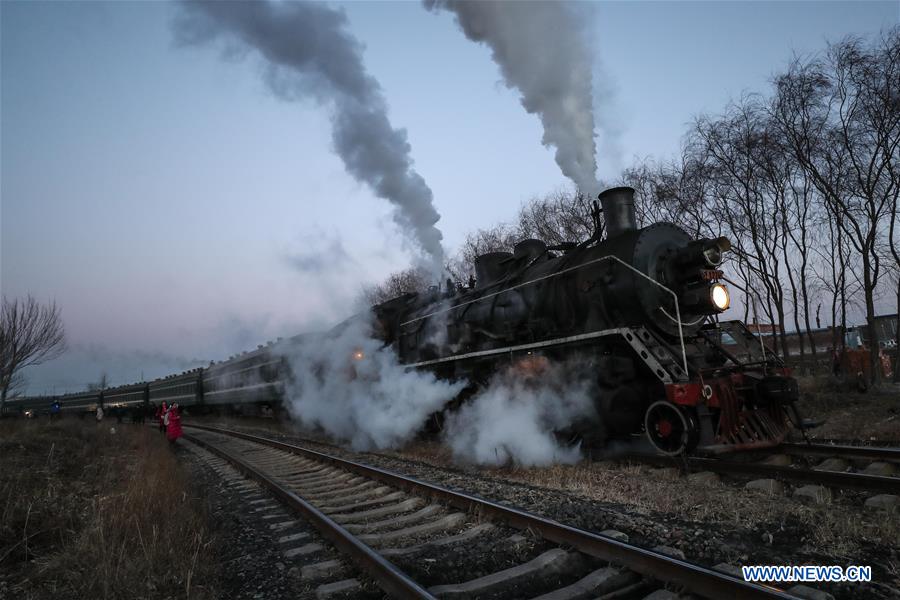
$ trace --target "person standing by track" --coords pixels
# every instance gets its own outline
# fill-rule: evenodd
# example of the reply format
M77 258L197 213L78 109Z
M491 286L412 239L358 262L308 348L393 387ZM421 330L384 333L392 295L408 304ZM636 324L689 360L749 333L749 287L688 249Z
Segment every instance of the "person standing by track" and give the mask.
M182 431L180 411L177 403L174 403L170 408L167 414L168 420L166 430L166 436L170 443L174 444L177 439L182 436L183 431Z

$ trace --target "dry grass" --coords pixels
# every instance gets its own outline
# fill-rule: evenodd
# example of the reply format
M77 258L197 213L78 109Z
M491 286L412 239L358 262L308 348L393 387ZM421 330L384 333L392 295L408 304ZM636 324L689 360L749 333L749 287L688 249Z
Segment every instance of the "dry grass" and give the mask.
M829 377L801 377L800 382L802 399L798 406L803 415L825 421L823 425L811 431L811 436L815 438L827 438L863 440L894 441L900 442L900 387L888 382L880 388L861 393L847 386L842 387Z
M19 597L33 599L57 597L80 598L214 598L211 582L215 576L213 562L207 559L212 547L203 502L193 496L188 476L162 436L147 427L121 425L113 435L109 425L71 420L54 422L7 422L0 424L0 565L7 575L4 583Z

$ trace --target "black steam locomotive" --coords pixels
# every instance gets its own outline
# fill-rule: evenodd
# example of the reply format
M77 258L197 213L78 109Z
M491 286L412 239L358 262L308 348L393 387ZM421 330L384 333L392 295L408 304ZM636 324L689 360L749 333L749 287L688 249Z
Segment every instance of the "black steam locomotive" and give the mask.
M423 294L407 294L374 307L379 337L396 348L402 362L414 368L429 368L442 377L484 382L502 366L531 365L535 360L562 361L578 356L596 375L599 424L593 436L602 440L644 431L660 453L675 454L697 450L717 452L779 444L788 432L798 394L797 383L783 365L740 321L720 321L718 315L729 307L730 298L719 267L731 243L725 238L695 240L672 223L657 223L640 229L636 228L633 188L621 187L603 191L593 209L595 235L581 243L550 247L540 240L524 240L511 251L482 254L476 261L476 278L466 289L451 285ZM606 238L601 240L600 211L605 217Z

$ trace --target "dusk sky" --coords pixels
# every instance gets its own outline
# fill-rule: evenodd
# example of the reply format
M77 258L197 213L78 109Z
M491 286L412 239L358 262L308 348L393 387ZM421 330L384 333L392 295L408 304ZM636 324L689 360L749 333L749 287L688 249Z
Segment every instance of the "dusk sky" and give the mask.
M223 58L218 46L177 46L171 25L180 7L164 2L5 2L0 2L2 25L2 146L0 150L0 287L7 298L31 294L43 301L54 299L62 308L70 350L64 358L28 373L30 394L81 389L105 370L116 384L157 376L254 347L268 339L324 328L351 313L363 287L409 265L411 256L391 218L391 206L351 177L333 151L328 108L310 101L286 102L265 87L258 56ZM600 179L611 181L638 156L664 159L677 153L688 122L702 112L717 112L744 92L767 92L769 78L797 54L812 53L847 35L871 36L900 22L900 3L894 2L602 2L591 5ZM516 91L505 88L488 49L466 39L448 13L431 13L416 2L343 3L351 33L365 46L364 65L382 87L393 126L406 128L416 169L432 189L447 252L453 254L468 231L513 218L523 201L570 185L541 141L541 123L521 107Z

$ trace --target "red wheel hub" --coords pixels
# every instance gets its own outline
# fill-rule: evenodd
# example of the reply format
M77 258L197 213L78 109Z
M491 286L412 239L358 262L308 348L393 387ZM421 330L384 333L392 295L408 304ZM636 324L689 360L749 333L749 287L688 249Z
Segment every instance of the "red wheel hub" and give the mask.
M663 419L659 421L657 428L659 435L665 438L670 436L672 433L673 427L671 422L667 419Z

